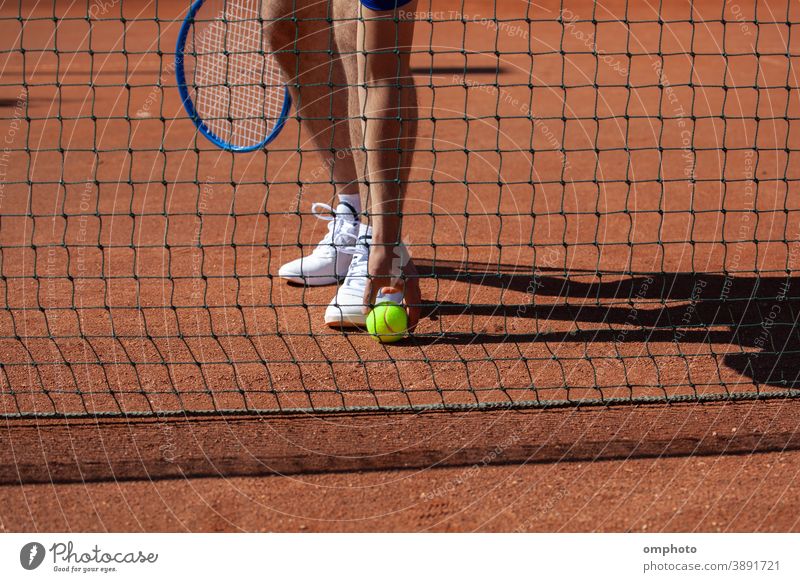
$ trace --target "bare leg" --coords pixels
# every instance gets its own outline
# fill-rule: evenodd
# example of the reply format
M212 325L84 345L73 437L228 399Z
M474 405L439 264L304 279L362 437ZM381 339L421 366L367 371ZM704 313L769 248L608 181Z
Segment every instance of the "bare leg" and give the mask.
M360 107L359 118L363 120L364 146L367 156L365 181L369 184L370 196L369 206L375 230L374 241L378 244L397 244L400 239L400 220L408 167L416 136L416 98L409 64L413 32L413 20L398 20L394 11L375 12L361 6L357 42L357 70ZM414 12L414 3L406 6L405 10Z
M338 22L335 31L336 43L341 53L341 59L348 88L348 101L350 141L354 145L353 156L366 208L372 213L380 211L371 205L376 199L374 178L370 173L366 151L371 148L365 144L365 112L366 90L361 87L365 63L363 57L364 48L359 48L359 28L363 27L360 2L356 0L333 0L333 17ZM398 60L396 54L389 58L391 83L399 82L402 86L400 93L403 136L402 157L398 169L396 161L393 178L399 177L399 184L395 184L395 190L399 189L401 200L405 192L413 154L413 146L416 138L418 117L416 93L406 54L399 64L403 71L398 78ZM371 126L373 136L382 139L378 120L373 120ZM413 21L404 25L404 32L409 36L413 31ZM394 22L386 27L391 29L390 38L394 38L395 33ZM413 4L403 9L413 11ZM385 142L392 143L391 134ZM384 144L379 147L398 147ZM380 160L375 159L372 164L379 164ZM383 193L377 192L378 197Z
M409 68L409 48L413 31L413 21L394 22L392 12L376 13L363 8L358 0L272 0L264 5L264 18L268 21L267 38L272 50L289 51L276 54L286 76L302 122L310 132L316 147L330 157L334 182L338 192L360 184L376 230L385 233L385 242L398 243L400 230L399 213L409 170L417 124L416 94ZM401 46L406 49L400 53L370 54L368 59L365 53L377 53L378 39L391 48ZM333 18L336 26L330 26L326 18ZM404 8L413 12L414 2Z
M324 164L330 166L331 179L336 194L357 193L358 179L350 141L347 78L339 55L338 36L327 19L332 18L330 1L325 0L272 0L264 3L263 16L267 22L265 37L272 51L282 51L275 55L287 79L301 124L310 134L316 149L320 151Z
M412 329L419 317L420 290L412 264L404 264L404 259L398 249L401 242L402 208L416 135L418 117L415 88L409 65L413 39L414 21L398 18L401 12L414 12L416 1L406 5L402 11L375 12L359 5L360 14L357 39L357 66L360 112L364 132L363 143L366 154L366 172L364 179L369 189L368 207L373 227L372 245L369 260L369 278L365 292L365 305L372 305L380 288L386 286L403 287Z
M398 22L394 11L376 12L364 8L358 0L334 0L334 18L340 21L336 28L336 41L340 49L348 86L351 143L355 144L354 158L363 197L371 219L373 234L369 269L370 275L365 294L365 305L371 305L379 289L384 286L404 287L412 329L419 317L420 290L412 262L402 265L402 258L397 251L401 238L402 204L407 186L417 129L418 114L415 88L409 65L414 23L410 20ZM415 1L403 7L403 12L414 12Z
M264 13L267 19L288 18L292 20L274 23L267 35L274 51L285 47L299 52L278 53L278 58L292 85L293 96L299 104L300 117L307 123L318 148L330 151L334 158L333 177L339 194L358 183L372 219L373 238L369 259L369 274L364 301L371 305L380 287L388 285L404 286L412 329L418 319L420 298L418 280L414 277L412 263L404 264L398 251L401 234L401 213L416 133L416 96L409 66L414 21L397 21L393 11L379 13L363 8L358 0L278 0L269 3ZM328 18L337 23L335 27L329 26ZM413 12L414 2L405 7ZM412 278L401 280L402 273Z

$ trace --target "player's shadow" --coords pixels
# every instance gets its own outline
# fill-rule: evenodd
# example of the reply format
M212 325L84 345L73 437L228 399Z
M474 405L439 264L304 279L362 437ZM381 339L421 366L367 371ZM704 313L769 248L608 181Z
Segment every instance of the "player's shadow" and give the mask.
M678 342L685 353L694 344L713 345L714 353L723 354L723 363L756 383L800 388L800 278L776 275L756 277L698 273L644 273L629 277L591 277L585 272L573 273L566 277L560 272L537 269L537 273L508 265L438 261L417 261L420 278L437 278L440 287L448 280L525 293L530 302L513 304L470 304L444 301L423 303L423 317L455 316L488 316L531 320L530 332L507 333L503 327L496 332L415 334L414 344L444 343L457 344L519 342L585 343L594 342L621 343ZM574 322L571 331L547 331L548 327L567 327L554 322ZM569 299L568 306L557 298Z

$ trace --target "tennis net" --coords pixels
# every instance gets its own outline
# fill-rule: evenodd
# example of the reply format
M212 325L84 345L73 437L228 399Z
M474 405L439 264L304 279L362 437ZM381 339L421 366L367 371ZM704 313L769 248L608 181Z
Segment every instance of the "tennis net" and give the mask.
M7 417L511 407L797 397L800 349L797 324L800 258L800 111L798 85L800 4L788 0L588 3L419 0L393 17L415 22L410 78L397 81L416 88L418 133L405 193L404 238L415 261L422 293L422 321L413 336L395 345L380 345L361 331L330 330L322 320L336 287L290 287L276 275L281 264L311 252L328 225L312 211L312 203L332 201L335 157L358 154L315 147L308 134L309 117L295 109L280 136L266 148L245 155L221 151L199 136L185 114L174 82L174 45L187 2L95 0L84 5L57 1L0 5L3 42L0 104L0 415ZM359 26L354 2L296 2L290 51L297 55L330 54L328 70L301 73L288 83L357 90L333 79L336 60L357 56L335 43L335 31Z

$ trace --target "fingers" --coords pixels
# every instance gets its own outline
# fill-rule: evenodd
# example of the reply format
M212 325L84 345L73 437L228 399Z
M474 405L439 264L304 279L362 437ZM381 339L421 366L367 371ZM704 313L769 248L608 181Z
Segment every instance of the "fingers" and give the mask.
M409 331L413 332L420 319L421 309L421 293L419 283L418 273L412 260L409 260L404 268L404 299L407 311L409 323Z
M374 303L377 293L377 288L373 284L373 279L369 277L366 283L364 296L364 300L363 313L368 314L371 308Z
M410 261L403 267L403 276L395 277L387 275L373 275L368 277L365 287L363 311L366 315L375 304L378 293L384 287L393 287L398 289L402 294L408 318L408 330L413 332L419 321L421 314L421 294L418 275L414 263Z
M421 294L419 288L418 280L409 280L406 286L405 293L405 300L409 323L408 326L410 332L413 332L419 322L421 310Z
M367 280L364 295L364 303L363 312L368 313L374 305L379 291L382 287L389 286L389 278L380 276L370 276Z

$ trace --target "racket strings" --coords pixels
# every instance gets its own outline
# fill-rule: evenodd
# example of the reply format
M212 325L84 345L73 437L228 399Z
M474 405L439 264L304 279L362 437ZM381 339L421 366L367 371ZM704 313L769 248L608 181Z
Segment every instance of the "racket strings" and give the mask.
M210 3L203 18L197 17L188 51L193 57L193 99L198 113L212 133L231 145L245 147L259 143L280 123L285 91L281 72L274 58L263 46L263 22L260 12L260 0L236 0Z

